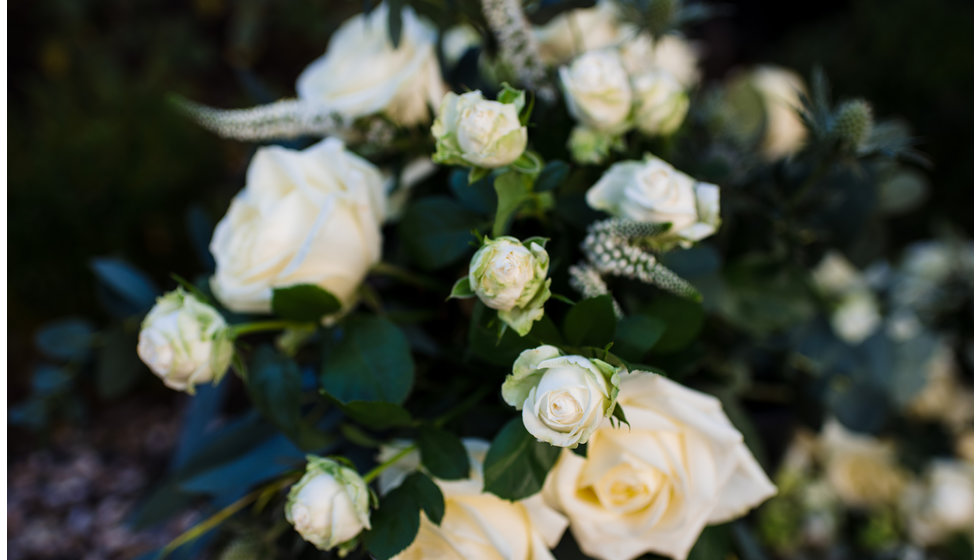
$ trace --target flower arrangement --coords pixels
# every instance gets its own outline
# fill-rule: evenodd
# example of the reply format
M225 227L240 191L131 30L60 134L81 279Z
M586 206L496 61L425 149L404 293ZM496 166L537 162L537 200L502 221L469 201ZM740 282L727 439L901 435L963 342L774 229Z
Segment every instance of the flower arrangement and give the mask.
M760 65L715 84L702 81L696 44L683 37L683 26L712 12L695 2L608 0L540 15L515 0L489 0L441 9L425 2L387 0L340 25L326 48L297 78L295 98L247 109L217 109L180 99L182 113L222 137L265 143L252 155L243 184L209 238L214 268L160 296L141 322L137 355L170 388L192 394L188 419L219 417L230 387L241 387L249 404L216 429L192 428L159 495L206 496L215 512L159 553L177 555L208 545L260 557L305 557L317 551L371 558L600 558L752 556L763 548L794 559L808 550L887 555L902 550L939 550L972 526L972 407L950 404L963 394L953 357L964 341L940 319L970 293L961 286L972 275L972 247L953 237L911 250L895 270L880 262L862 271L848 261L876 213L875 188L924 161L899 123L879 120L866 100L832 101L826 77L816 70L808 83L790 70ZM893 432L922 425L938 429L957 449L920 457L919 471L902 462ZM217 530L233 518L264 538L246 540ZM856 516L862 537L841 547L843 527ZM104 263L103 279L133 278L119 263Z

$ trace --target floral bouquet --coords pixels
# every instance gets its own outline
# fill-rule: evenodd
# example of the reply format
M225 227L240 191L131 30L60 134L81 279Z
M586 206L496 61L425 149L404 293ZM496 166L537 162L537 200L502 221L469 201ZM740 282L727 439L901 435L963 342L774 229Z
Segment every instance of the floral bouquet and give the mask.
M111 293L144 312L135 353L166 386L192 395L170 474L135 514L140 524L156 522L196 503L211 513L152 557L313 558L319 553L377 558L631 559L646 555L671 558L972 557L972 398L956 370L971 357L972 329L950 320L972 295L972 244L953 233L909 248L897 266L876 258L880 217L906 211L921 197L923 159L901 121L880 120L862 98L835 101L819 69L808 83L790 70L769 66L746 69L719 83L701 81L701 46L682 35L685 24L718 15L705 5L677 0L521 3L515 0L446 3L387 0L351 18L330 35L327 50L297 77L296 97L246 109L217 109L177 97L182 114L223 137L258 143L242 186L209 238L214 267L191 279L181 278L149 308L140 273L118 262L101 261L96 270Z

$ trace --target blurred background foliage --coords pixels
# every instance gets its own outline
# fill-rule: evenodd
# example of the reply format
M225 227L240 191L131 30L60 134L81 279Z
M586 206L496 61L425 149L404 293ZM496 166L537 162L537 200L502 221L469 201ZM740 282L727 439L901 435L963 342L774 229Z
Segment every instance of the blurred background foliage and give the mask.
M363 7L361 2L292 2L265 0L123 1L50 0L9 5L9 50L8 133L8 338L9 402L15 402L31 390L31 370L41 361L33 338L39 326L52 319L67 316L102 317L91 259L103 256L123 258L147 272L159 286L172 286L171 271L190 279L208 267L207 256L196 250L243 183L245 166L255 146L218 138L200 129L173 110L167 99L174 93L219 107L244 107L294 95L294 80L305 65L321 54L332 29ZM694 26L689 34L703 45L706 80L722 79L737 67L755 63L783 64L805 75L817 64L826 70L837 96L859 96L873 100L878 117L903 117L920 140L918 147L935 165L925 173L931 186L927 200L913 212L890 217L886 222L889 258L911 240L934 236L947 226L967 235L972 229L972 67L972 5L964 0L870 0L812 3L803 10L795 3L761 1L717 2L727 14ZM175 398L158 383L144 384L161 398Z

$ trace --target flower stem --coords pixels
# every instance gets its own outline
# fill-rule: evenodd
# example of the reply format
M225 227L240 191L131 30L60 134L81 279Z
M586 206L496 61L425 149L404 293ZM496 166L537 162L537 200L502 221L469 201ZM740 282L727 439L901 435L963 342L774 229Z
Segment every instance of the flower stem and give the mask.
M442 283L389 263L379 262L370 269L372 273L390 277L397 280L425 289L440 292L446 291L446 287Z
M278 491L294 483L300 476L294 474L262 486L222 509L207 519L195 525L177 537L163 548L159 557L164 558L179 547L195 540L207 532L216 527L263 494L271 490Z
M281 330L292 328L307 328L314 325L314 323L306 322L282 320L271 320L267 321L260 321L230 326L230 333L234 339L242 335L268 331Z
M369 483L379 476L382 472L419 447L413 443L400 451L392 457L379 465L364 475L363 479L365 483Z

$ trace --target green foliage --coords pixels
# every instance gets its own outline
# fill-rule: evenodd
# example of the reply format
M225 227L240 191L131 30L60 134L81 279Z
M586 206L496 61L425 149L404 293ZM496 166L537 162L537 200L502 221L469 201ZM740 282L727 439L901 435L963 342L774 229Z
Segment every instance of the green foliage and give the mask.
M472 251L470 243L473 239L472 230L481 228L484 223L479 215L466 209L448 197L436 196L419 200L408 207L399 225L399 238L414 262L424 269L431 270L445 267Z
M568 342L574 346L586 346L603 347L612 342L616 331L616 316L613 306L612 297L604 295L583 300L575 305L566 315L563 325L563 331Z
M35 343L38 349L51 359L63 361L72 361L85 360L91 352L95 334L92 324L84 319L74 318L67 318L47 325L35 334Z
M303 394L302 387L302 375L297 364L268 346L262 346L256 350L249 367L246 381L253 404L280 429L305 449L314 450L324 447L330 440L329 435L319 432L305 421L302 415Z
M399 553L412 543L418 531L420 523L419 511L421 507L416 490L417 485L406 486L404 483L381 498L379 507L371 514L371 529L363 533L363 543L372 556L380 560L386 560Z
M414 364L407 339L396 325L380 317L362 316L352 316L332 331L332 337L324 343L320 380L323 387L330 396L343 403L354 401L379 401L397 404L403 403L411 390L414 378Z
M519 500L532 495L540 490L549 471L558 458L561 449L535 440L526 430L520 418L514 418L501 429L493 440L484 462L484 490L508 500Z
M332 294L318 286L310 284L301 284L273 289L272 306L273 313L285 319L297 321L319 321L323 316L335 313L341 309L341 302Z
M431 425L425 425L419 431L418 442L422 463L431 474L438 478L446 480L453 480L469 477L470 463L466 450L458 436L444 429Z

